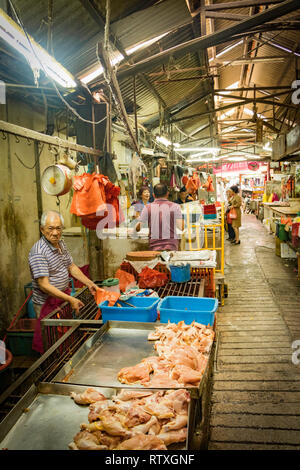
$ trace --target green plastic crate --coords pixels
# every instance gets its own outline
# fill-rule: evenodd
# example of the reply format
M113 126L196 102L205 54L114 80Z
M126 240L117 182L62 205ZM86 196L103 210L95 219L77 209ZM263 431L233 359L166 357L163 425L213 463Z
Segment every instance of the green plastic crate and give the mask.
M20 319L16 324L11 327L7 329L7 336L8 348L14 356L32 356L36 354L32 349L32 342L36 323L37 319Z

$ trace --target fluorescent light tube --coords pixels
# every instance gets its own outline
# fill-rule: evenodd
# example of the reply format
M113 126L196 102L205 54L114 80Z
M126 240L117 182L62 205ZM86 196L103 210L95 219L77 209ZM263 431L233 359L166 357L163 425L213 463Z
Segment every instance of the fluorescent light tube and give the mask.
M50 77L62 86L68 88L76 88L76 83L71 74L39 45L34 40L29 34L28 36L30 43L21 28L0 8L0 37L5 40L8 44L14 48L20 53L24 55L33 69L42 70Z

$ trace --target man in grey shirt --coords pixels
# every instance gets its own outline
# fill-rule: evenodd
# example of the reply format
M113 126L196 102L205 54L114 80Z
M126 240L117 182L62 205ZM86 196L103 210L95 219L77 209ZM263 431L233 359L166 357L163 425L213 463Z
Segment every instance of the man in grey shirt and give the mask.
M33 304L38 319L42 308L49 297L53 297L60 300L69 302L77 316L79 313L79 309L84 305L80 300L69 295L65 292L69 286L70 275L84 284L88 287L92 294L96 293L97 286L87 277L82 272L74 263L72 258L66 247L65 243L61 239L64 222L61 214L55 211L48 211L41 216L41 228L42 237L35 244L32 248L29 254L29 264L32 278Z

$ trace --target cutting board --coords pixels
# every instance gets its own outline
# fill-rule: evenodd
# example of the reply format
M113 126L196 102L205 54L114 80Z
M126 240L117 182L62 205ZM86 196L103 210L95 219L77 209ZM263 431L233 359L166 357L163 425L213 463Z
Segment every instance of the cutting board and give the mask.
M126 256L126 259L130 261L147 261L155 259L160 253L161 252L155 251L138 251L134 252L128 252Z

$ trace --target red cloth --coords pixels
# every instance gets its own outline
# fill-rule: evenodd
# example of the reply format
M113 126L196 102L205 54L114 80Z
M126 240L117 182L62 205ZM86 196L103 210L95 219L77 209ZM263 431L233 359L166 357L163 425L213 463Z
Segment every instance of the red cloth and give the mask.
M41 320L56 309L58 307L66 301L50 296L49 296L41 309L40 316L37 320L33 338L32 345L32 349L42 354L44 353L44 349L43 344L41 330ZM71 291L69 288L63 292L70 295Z

